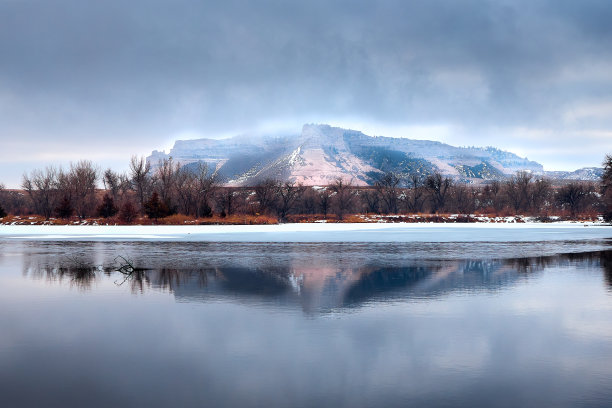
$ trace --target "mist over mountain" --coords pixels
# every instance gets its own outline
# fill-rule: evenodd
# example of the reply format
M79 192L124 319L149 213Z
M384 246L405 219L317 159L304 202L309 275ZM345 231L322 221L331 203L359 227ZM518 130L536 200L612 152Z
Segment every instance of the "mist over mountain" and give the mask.
M211 139L177 140L169 153L154 151L147 159L154 167L160 160L170 157L188 168L195 167L199 162L203 162L216 171L227 185L248 186L268 178L293 181L308 185L328 185L339 177L358 186L371 185L386 172L394 172L404 177L414 174L425 176L437 172L462 182L479 184L488 180L503 179L523 170L557 179L586 180L597 180L601 175L601 168L580 169L574 172L545 172L542 165L512 153L492 147L458 147L434 141L366 135L359 131L340 128L322 124L305 124L300 133L270 136L262 135L243 135L225 139Z

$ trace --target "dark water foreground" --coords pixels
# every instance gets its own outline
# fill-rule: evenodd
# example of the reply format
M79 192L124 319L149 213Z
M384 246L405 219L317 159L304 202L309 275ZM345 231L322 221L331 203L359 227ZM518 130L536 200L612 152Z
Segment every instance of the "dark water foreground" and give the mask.
M0 407L231 406L367 407L420 406L612 406L612 248L607 241L523 243L290 244L240 243L223 244L144 242L56 242L0 241Z

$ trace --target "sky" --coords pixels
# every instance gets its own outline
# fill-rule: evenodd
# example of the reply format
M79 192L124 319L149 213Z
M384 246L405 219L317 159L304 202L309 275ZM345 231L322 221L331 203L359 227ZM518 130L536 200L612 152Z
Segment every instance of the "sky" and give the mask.
M295 1L283 0L152 0L146 1L0 0L0 183L17 187L24 171L88 158L105 168L125 169L131 155L146 155L155 149L169 149L176 139L207 137L218 138L244 133L299 132L304 123L325 123L363 131L367 134L437 140L459 146L496 146L540 162L548 170L567 170L600 165L606 153L612 153L612 4L609 0L492 1L324 0Z

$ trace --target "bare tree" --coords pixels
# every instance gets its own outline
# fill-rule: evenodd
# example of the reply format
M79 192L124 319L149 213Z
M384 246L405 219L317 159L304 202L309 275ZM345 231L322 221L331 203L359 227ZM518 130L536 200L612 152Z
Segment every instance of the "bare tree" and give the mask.
M497 211L499 211L503 208L504 204L501 193L502 190L500 180L494 180L489 184L485 185L482 192L483 201L482 204L484 207L488 207L492 208Z
M74 214L73 196L74 190L72 183L72 178L69 170L65 171L60 166L57 171L55 187L57 200L57 204L54 208L55 215L61 218L68 219Z
M306 187L303 193L299 204L300 208L296 211L303 214L316 214L318 207L318 195L315 189L311 187Z
M15 215L19 215L27 213L28 209L31 208L26 201L28 201L28 197L25 196L23 192L19 191L14 191L6 189L4 184L0 183L0 203L7 213Z
M424 194L424 185L423 180L421 176L415 173L412 173L409 178L409 189L406 193L405 200L406 206L409 212L422 212L425 199Z
M351 207L356 196L356 191L355 191L351 182L345 182L342 178L338 177L330 187L331 191L334 193L333 200L338 218L342 220Z
M582 183L572 182L560 188L557 193L557 200L562 207L569 209L572 217L574 217L583 207L589 194L589 189Z
M288 181L278 185L276 190L278 197L277 214L280 219L284 221L289 213L293 208L299 198L303 194L304 190L303 186L292 181Z
M151 170L150 163L143 157L132 156L130 163L130 179L132 184L132 188L135 190L140 208L140 212L143 213L144 209L144 204L146 200L151 183L151 177L150 172Z
M432 207L432 213L436 213L439 211L444 209L447 201L449 190L452 185L452 181L449 177L444 177L439 173L436 172L426 178L425 185L429 193Z
M381 201L380 197L381 195L378 189L371 190L367 189L362 192L361 196L363 199L364 203L366 206L366 212L374 214L380 214L380 201Z
M398 213L398 201L401 179L397 174L391 172L387 172L375 183L375 187L379 194L383 203L383 212L395 214Z
M475 190L472 188L465 185L454 185L451 192L452 203L456 211L462 214L472 214L474 211L476 206L476 202L474 194Z
M172 198L174 191L176 182L176 178L180 168L180 163L174 163L172 156L159 161L157 168L154 175L157 189L159 192L161 200L171 209L172 207Z
M544 178L537 178L532 184L530 188L530 204L533 211L537 213L547 212L548 208L550 205L551 187L551 183L548 179Z
M86 160L82 160L73 165L71 162L68 178L72 192L71 197L73 202L73 206L79 218L83 218L88 215L92 214L95 207L95 197L96 185L99 171L91 161Z
M113 171L113 170L109 168L104 171L102 178L104 187L110 194L114 201L118 200L120 192L122 192L122 187L123 181L121 175Z
M229 187L225 187L217 189L216 200L217 206L221 214L229 216L234 214L236 206L236 199L238 194L233 188Z
M210 216L212 212L209 201L212 197L218 185L217 177L215 173L210 173L208 167L204 162L199 162L194 168L182 167L176 166L173 178L173 183L176 199L178 203L179 211L187 215L193 215L197 217L204 216Z
M504 184L504 191L508 201L516 213L527 210L529 208L531 201L531 183L533 176L531 173L523 171L519 171Z
M180 212L186 215L195 215L197 212L196 198L197 194L196 177L195 173L184 167L177 171L175 182L176 193L179 211Z
M272 211L276 208L276 201L279 182L275 180L271 179L267 179L257 184L254 188L255 196L258 203L258 210L260 214L268 213Z
M319 205L322 213L326 219L330 210L332 199L333 191L327 187L322 187L318 192Z
M24 173L22 180L22 188L26 191L32 202L36 213L42 215L47 219L51 217L57 201L57 171L54 167L50 166L43 171L39 170L33 170L29 175Z
M132 187L133 187L131 180L125 173L118 173L109 168L102 174L102 180L104 187L110 194L114 201L120 205L126 200L128 195L133 191Z
M219 181L216 172L211 172L206 164L202 162L199 162L196 168L194 181L195 193L194 195L196 207L195 212L197 217L204 215L208 216L211 212L209 203L208 202L209 199L218 187Z

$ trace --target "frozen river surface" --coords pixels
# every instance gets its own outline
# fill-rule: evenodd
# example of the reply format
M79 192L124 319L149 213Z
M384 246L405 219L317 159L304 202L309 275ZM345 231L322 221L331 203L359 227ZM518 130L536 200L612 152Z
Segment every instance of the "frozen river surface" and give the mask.
M253 225L151 226L80 226L76 225L56 226L35 225L31 226L17 225L0 226L0 238L14 239L112 241L123 240L127 241L142 240L228 242L523 242L599 239L612 237L612 227L599 224L561 223L500 223L444 224L362 223L353 224L349 223L305 223L301 224Z

